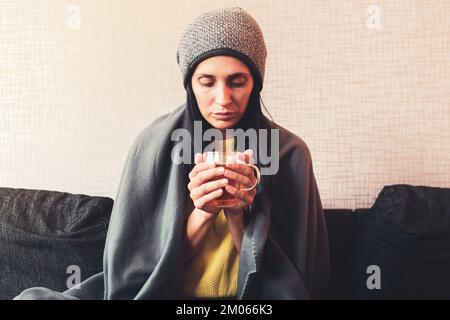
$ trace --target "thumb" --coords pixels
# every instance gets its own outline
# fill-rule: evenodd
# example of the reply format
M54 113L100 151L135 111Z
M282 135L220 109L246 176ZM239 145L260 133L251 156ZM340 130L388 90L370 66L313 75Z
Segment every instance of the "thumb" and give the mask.
M251 157L253 156L253 150L252 149L248 149L244 151L244 153Z
M254 164L253 154L253 150L252 149L248 149L244 151L244 153L249 160L248 160L249 162L247 163Z
M195 164L197 164L203 161L203 155L199 153L196 153L194 159Z

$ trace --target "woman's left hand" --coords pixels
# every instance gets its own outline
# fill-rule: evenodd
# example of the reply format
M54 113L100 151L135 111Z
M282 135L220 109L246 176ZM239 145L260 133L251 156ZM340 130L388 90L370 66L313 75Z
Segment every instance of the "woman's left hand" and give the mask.
M227 165L224 174L226 178L233 180L239 185L243 188L249 188L256 184L257 180L254 173L254 169L252 167L242 163L231 163ZM252 204L256 195L256 187L252 189L247 191L243 190L239 190L229 183L225 188L227 192L228 192L240 201L235 206L231 208L227 208L226 211L230 212L239 212L243 211L243 209ZM244 162L250 164L254 164L253 152L250 148L243 153L238 154L239 159Z

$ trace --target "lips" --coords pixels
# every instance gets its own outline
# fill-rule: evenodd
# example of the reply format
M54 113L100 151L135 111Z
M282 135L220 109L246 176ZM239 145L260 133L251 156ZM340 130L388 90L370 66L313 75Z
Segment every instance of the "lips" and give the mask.
M237 114L232 112L231 112L228 112L224 113L213 113L212 116L217 119L220 120L228 120L232 118Z

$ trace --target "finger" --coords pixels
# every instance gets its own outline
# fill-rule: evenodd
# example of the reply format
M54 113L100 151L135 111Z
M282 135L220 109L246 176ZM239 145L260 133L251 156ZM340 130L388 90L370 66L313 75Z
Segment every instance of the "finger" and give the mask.
M196 164L192 170L189 174L189 179L192 180L193 180L198 173L211 168L213 168L217 165L215 163L211 163L201 162L197 164Z
M216 182L220 180L220 178L225 178L223 174L224 172L222 167L222 169L218 168L213 168L206 171L203 171L198 174L194 179L189 182L188 187L188 188L191 192L198 188L211 182Z
M237 155L237 157L236 162L231 162L234 163L246 163L245 160L246 162L246 158L244 153L239 152Z
M250 177L253 175L253 167L252 169L249 165L241 163L230 163L226 165L227 169L230 169L236 172L244 175Z
M248 176L235 172L237 171L231 170L227 168L225 171L224 175L225 177L235 181L247 187L249 187L253 185L254 184L254 180L252 184L252 178L251 180Z
M253 158L253 151L252 149L248 149L241 153L241 152L237 154L238 160L239 160L247 164L254 164L255 162Z
M253 189L249 191L241 191L230 184L225 187L225 190L243 203L248 206L252 204L255 196L256 195L256 191L257 190Z
M248 149L244 151L244 155L246 156L246 163L252 164L256 164L255 163L253 156L253 151L252 149Z
M223 192L223 190L222 189L218 189L198 199L193 201L196 208L202 208L209 202L221 196Z
M202 154L198 153L196 153L194 157L194 160L195 164L199 164L197 163L203 162L203 158Z
M216 178L224 175L225 168L221 167L212 167L214 168L209 168L199 172L198 173L189 183L188 185L188 189L191 190L211 180L217 180Z
M224 188L228 183L228 179L223 178L225 179L221 179L205 183L197 187L192 189L192 191L190 195L192 200L196 200L204 196L205 195L217 190L218 189Z
M255 173L253 168L249 166L244 164L235 163L233 164L227 165L227 170L225 171L229 170L242 175L248 178L252 182L256 181ZM231 174L233 173L229 173L227 174Z

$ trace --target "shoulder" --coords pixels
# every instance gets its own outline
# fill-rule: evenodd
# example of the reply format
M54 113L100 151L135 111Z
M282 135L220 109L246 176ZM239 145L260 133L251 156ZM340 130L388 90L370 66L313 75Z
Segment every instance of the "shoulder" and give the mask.
M279 170L274 178L275 184L275 189L274 193L280 195L281 199L286 199L285 196L289 197L292 196L292 190L297 190L296 195L299 197L306 195L309 189L314 183L314 173L312 159L310 150L306 142L301 137L281 126L277 125L277 129L279 129Z
M169 131L180 125L180 122L183 118L185 110L185 105L183 104L171 112L162 115L158 117L144 128L137 137L139 139L144 139L150 137L160 136Z
M278 124L272 122L274 128L279 130L279 155L280 161L285 160L291 160L288 162L294 162L311 163L311 153L309 148L305 141L300 137L294 133L283 127Z

